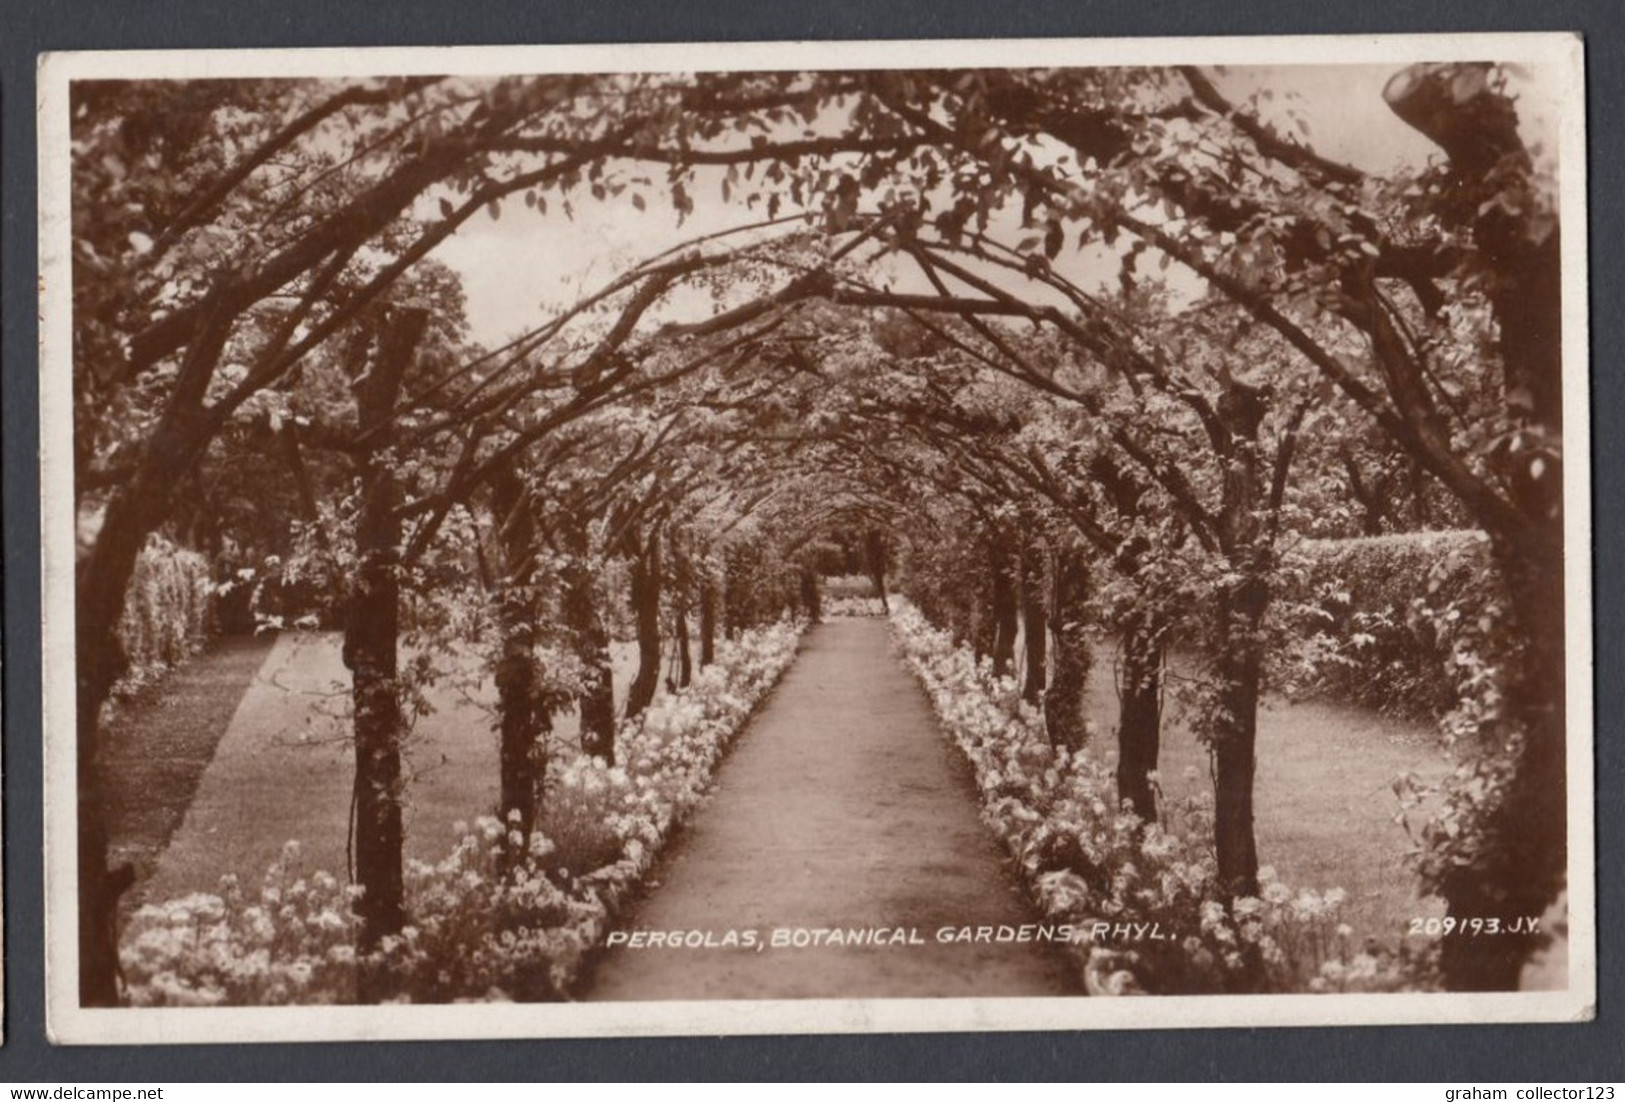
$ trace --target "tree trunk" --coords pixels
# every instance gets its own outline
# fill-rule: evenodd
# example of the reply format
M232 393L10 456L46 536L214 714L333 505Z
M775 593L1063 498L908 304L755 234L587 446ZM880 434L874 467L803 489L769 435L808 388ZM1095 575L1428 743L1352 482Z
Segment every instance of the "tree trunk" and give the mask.
M991 653L995 677L1012 676L1019 610L1017 591L1017 557L1011 553L1007 536L1001 531L995 531L989 541L991 594L990 610L994 633Z
M1360 469L1359 462L1350 449L1346 448L1339 454L1346 473L1348 488L1361 508L1361 535L1376 536L1383 532L1385 520L1391 504L1391 498L1386 486L1369 484Z
M1262 622L1270 597L1268 579L1271 555L1259 515L1266 504L1258 433L1267 409L1267 396L1258 389L1228 378L1216 408L1230 435L1230 454L1222 457L1224 472L1219 520L1221 549L1234 580L1225 584L1217 599L1214 665L1218 693L1207 733L1214 764L1216 861L1220 885L1231 899L1258 894L1258 862L1254 826L1257 714L1263 666Z
M1029 534L1023 538L1020 565L1025 674L1022 698L1030 704L1037 705L1042 702L1047 683L1048 645L1048 616L1045 598L1045 576L1043 547Z
M889 604L886 577L887 573L887 554L883 535L879 529L871 528L866 532L865 545L865 565L876 593L885 612L889 615Z
M1229 626L1221 638L1216 673L1219 681L1218 700L1210 741L1215 769L1215 845L1219 883L1230 898L1256 895L1259 889L1254 820L1257 714L1261 674L1261 649L1256 641L1257 629L1268 590L1254 578L1240 584L1236 592L1222 600L1222 615Z
M661 656L660 623L661 583L661 556L659 532L653 532L632 559L630 594L635 618L639 651L639 669L629 688L626 706L626 717L634 717L642 713L652 701L658 685Z
M362 920L361 949L373 950L383 936L400 932L404 910L401 853L403 844L401 739L404 733L404 718L399 697L397 640L399 616L398 565L399 528L378 498L394 499L387 475L369 475L363 488L362 516L357 528L357 549L360 562L348 611L344 651L352 676L356 770L353 787L355 876L364 893L355 907Z
M723 572L722 594L723 632L726 639L734 639L751 621L750 595L744 577L745 567L742 550L731 548L725 553Z
M586 524L577 518L567 518L563 526L567 562L563 571L563 615L575 644L577 656L583 667L584 685L578 700L581 745L584 752L613 765L615 758L614 740L616 727L613 672L608 633L599 601L598 580L592 568L590 537Z
M956 645L970 644L978 665L992 655L996 641L996 620L992 614L991 573L985 548L976 548L981 554L971 553L942 579L951 587L948 597L950 612L953 621Z
M1416 458L1412 457L1407 460L1411 506L1412 527L1416 530L1427 530L1433 526L1429 498L1429 481L1426 467Z
M692 683L693 669L687 612L685 607L679 607L675 616L675 628L678 663L676 689L686 689Z
M711 665L715 659L716 615L717 595L714 583L708 575L701 581L699 599L699 624L700 646L699 664L701 668Z
M500 817L506 829L518 829L522 838L519 853L526 850L534 826L547 763L545 736L551 728L551 713L543 697L541 665L536 653L536 631L540 612L534 577L536 553L535 520L522 481L510 467L492 479L492 500L504 570L497 597L503 647L495 669L499 719Z
M1163 679L1164 642L1162 630L1147 613L1137 612L1129 617L1122 636L1122 683L1120 688L1119 755L1117 778L1119 800L1130 804L1136 814L1147 822L1156 822L1159 818L1156 794L1150 775L1158 769L1160 750L1160 726Z
M992 654L996 639L995 621L986 608L965 606L963 602L956 602L953 610L955 625L954 632L956 645L970 644L978 665Z
M1073 751L1081 749L1086 741L1087 729L1083 711L1091 660L1085 605L1089 594L1089 574L1087 560L1075 550L1058 546L1052 553L1054 579L1051 622L1054 639L1053 677L1044 695L1045 724L1051 745Z
M674 690L687 688L692 681L693 665L689 634L689 609L694 587L694 572L691 559L675 535L671 539L671 552L673 560L673 588L674 622L677 668Z
M354 382L358 436L369 444L360 457L361 495L356 530L357 571L347 617L343 657L352 674L356 770L353 790L355 875L362 894L355 907L361 920L360 950L375 950L383 937L399 933L404 925L402 740L406 731L398 663L400 551L403 537L392 449L394 411L406 371L427 323L427 312L414 310L386 316L375 360ZM373 1003L387 995L388 978L364 967L358 980L358 999Z
M818 624L822 622L821 605L821 598L817 576L810 567L804 567L800 573L800 598L802 609L810 624Z

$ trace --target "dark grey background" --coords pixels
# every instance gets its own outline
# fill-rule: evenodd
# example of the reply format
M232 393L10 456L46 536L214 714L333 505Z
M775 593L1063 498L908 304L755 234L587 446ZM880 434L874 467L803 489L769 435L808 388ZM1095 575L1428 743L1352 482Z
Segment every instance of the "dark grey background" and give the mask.
M1616 365L1622 334L1621 188L1625 61L1618 0L912 0L704 0L392 0L358 5L319 0L0 0L0 90L3 185L3 378L4 581L5 1048L0 1049L0 1082L627 1078L1376 1079L1571 1083L1625 1078L1622 994L1621 829L1622 599L1622 384ZM1587 35L1594 436L1600 976L1599 1020L1589 1025L638 1040L229 1046L52 1048L44 1039L36 311L35 56L44 50L879 38L1280 34L1284 33L1574 30Z

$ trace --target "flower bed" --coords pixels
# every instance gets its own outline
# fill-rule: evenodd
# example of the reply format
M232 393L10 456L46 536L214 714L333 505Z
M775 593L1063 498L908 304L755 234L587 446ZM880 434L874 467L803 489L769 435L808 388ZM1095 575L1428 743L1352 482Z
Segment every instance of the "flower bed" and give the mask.
M440 863L408 862L406 871L407 927L363 961L355 953L354 889L325 872L303 873L297 843L290 843L253 893L228 876L218 894L200 893L138 910L123 938L121 958L129 1002L138 1006L315 1004L354 1001L359 970L387 978L390 998L418 1002L567 998L586 958L607 934L616 912L646 876L667 839L702 798L723 752L794 657L803 625L783 620L718 647L717 662L698 672L689 688L621 726L616 768L584 755L563 764L548 781L543 828L533 833L528 852L515 861L512 851L520 836L490 816L463 828L454 850ZM568 861L596 854L576 869Z
M1292 889L1267 868L1260 870L1261 896L1224 904L1211 851L1212 799L1195 800L1166 810L1163 825L1145 824L1117 800L1110 764L1048 744L1041 713L1022 702L1016 682L992 677L990 663L981 663L903 600L893 599L892 627L899 649L923 685L945 730L970 762L979 788L983 818L1008 848L1035 904L1046 918L1075 930L1074 949L1088 989L1096 994L1286 991L1387 991L1414 985L1408 963L1386 952L1354 947L1353 932L1338 918L1343 892ZM1138 938L1115 935L1124 924L1137 924Z
M879 597L849 596L842 596L825 600L822 611L825 618L843 618L882 617L887 614L886 607Z

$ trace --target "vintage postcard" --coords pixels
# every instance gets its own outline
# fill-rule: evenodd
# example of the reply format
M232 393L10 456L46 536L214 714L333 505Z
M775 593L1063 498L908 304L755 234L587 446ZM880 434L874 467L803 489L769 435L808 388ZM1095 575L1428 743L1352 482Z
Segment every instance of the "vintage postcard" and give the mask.
M59 54L39 66L49 1030L57 1043L102 1043L1562 1021L1594 1014L1595 960L1583 44L1571 35L926 42Z

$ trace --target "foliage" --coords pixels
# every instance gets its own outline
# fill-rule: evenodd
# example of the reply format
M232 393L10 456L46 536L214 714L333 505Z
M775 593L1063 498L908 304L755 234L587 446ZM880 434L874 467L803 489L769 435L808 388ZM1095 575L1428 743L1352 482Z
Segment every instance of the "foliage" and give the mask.
M1486 537L1477 532L1438 532L1299 543L1287 557L1274 613L1291 645L1280 649L1282 688L1297 695L1324 694L1390 715L1439 720L1485 688L1486 663L1495 661L1495 626L1506 613L1504 596L1496 583Z

